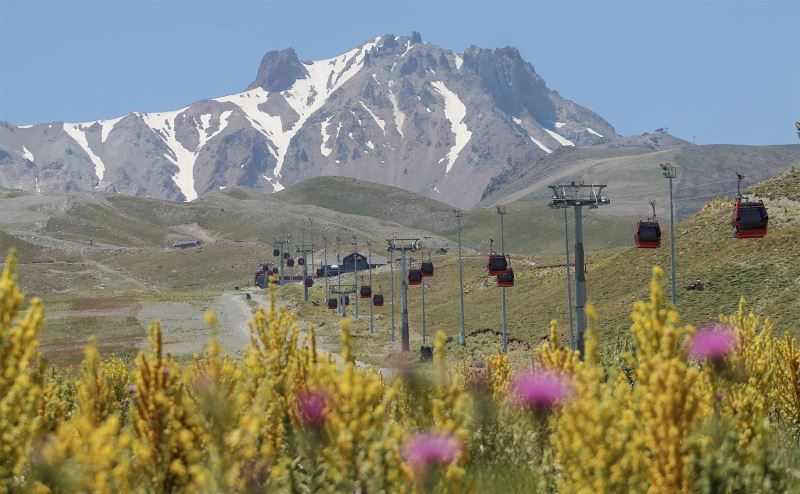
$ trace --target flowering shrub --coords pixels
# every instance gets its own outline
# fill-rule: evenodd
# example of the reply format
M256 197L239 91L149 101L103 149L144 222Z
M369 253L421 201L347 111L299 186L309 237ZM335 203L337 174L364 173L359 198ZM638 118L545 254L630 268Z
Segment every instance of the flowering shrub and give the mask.
M512 395L521 406L537 411L549 411L566 402L571 392L571 383L567 377L548 371L535 371L523 373L517 376L511 384Z
M251 342L241 360L230 358L213 336L205 350L183 366L163 351L160 325L150 326L150 348L141 352L131 368L116 358L102 359L93 342L87 346L79 373L73 376L42 366L36 339L43 320L42 304L33 299L25 313L11 256L0 279L0 492L419 492L573 492L578 493L795 492L798 478L796 435L800 432L800 348L794 336L774 337L772 324L746 312L743 301L737 313L721 317L718 326L698 330L680 322L677 312L662 299L659 268L654 270L649 300L634 304L631 329L635 345L628 353L600 361L594 309L589 307L584 359L561 346L554 322L549 340L538 348L528 368L514 369L504 354L491 355L482 374L446 359L444 333L435 335L433 367L405 364L392 379L355 367L350 322L342 321L340 354L317 353L314 330L301 334L292 313L276 309L273 291L269 310L258 310L250 324ZM213 332L217 319L210 313L205 317Z
M720 325L715 325L710 327L702 328L695 334L692 337L688 347L688 354L699 360L708 361L713 361L723 359L735 352L736 346L736 336L735 331L731 328Z

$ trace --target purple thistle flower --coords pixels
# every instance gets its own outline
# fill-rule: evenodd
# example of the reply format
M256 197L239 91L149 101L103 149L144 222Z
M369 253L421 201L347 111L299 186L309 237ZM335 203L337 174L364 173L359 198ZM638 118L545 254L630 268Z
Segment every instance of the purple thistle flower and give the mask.
M428 433L419 433L414 435L406 442L403 452L404 457L415 472L423 472L432 466L450 464L457 456L461 450L460 442L454 437L446 434Z
M549 371L536 370L517 376L512 382L510 388L512 394L517 401L524 406L539 411L545 411L560 405L567 400L571 392L571 383L568 377Z
M299 417L304 424L314 426L318 426L322 424L328 412L327 405L327 397L325 393L321 391L311 390L303 390L298 394L296 403Z
M732 327L721 325L711 325L700 329L692 338L689 344L688 351L689 355L699 360L709 360L713 361L720 360L734 352L737 346L737 341L735 332Z
M137 388L136 384L129 384L127 387L127 389L128 393L132 394L136 393L137 389Z

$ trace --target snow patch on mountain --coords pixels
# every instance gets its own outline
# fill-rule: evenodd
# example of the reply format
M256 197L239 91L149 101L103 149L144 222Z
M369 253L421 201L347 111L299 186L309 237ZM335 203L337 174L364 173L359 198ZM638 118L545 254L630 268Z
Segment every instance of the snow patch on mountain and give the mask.
M228 126L228 118L232 115L233 111L231 110L226 110L219 115L219 124L216 131L210 130L210 123L212 118L212 114L206 114L201 116L201 125L198 130L200 137L198 146L194 154L198 154L208 141L223 131ZM204 132L199 132L201 129Z
M574 143L568 139L565 138L559 134L555 132L545 128L544 130L552 137L557 141L563 146L574 146Z
M529 133L528 134L529 138L542 150L549 154L553 151L546 146L542 142L535 138ZM523 125L522 120L516 117L512 117L512 120L518 125L527 131Z
M98 157L90 147L85 133L86 129L81 123L63 123L63 130L86 152L95 168L95 173L99 181L102 181L105 169L105 165L99 156Z
M459 56L460 55L455 55L455 64L456 70L460 70L463 64L463 57Z
M163 154L167 159L178 167L178 172L171 178L184 196L186 201L193 201L198 195L195 189L193 171L196 154L183 146L177 139L175 129L175 123L178 116L189 107L170 112L144 113L139 114L147 126L160 136L162 140L168 147L170 154Z
M602 137L605 137L592 129L588 127L586 127L586 130L590 133L602 138Z
M162 140L167 146L170 152L164 155L167 159L178 167L178 172L172 176L172 181L176 184L187 201L192 201L198 197L194 179L194 166L200 151L211 139L220 133L227 127L228 119L232 114L232 110L223 111L219 117L219 123L215 131L210 129L212 115L206 114L200 116L200 123L193 117L191 121L198 133L199 138L197 148L193 151L189 150L177 139L175 129L177 119L188 107L171 112L155 113L145 113L139 114L147 126L151 128Z
M530 139L541 149L547 153L549 154L553 152L553 151L546 146L540 141L535 138L531 135L529 134Z
M441 81L435 81L431 83L435 90L444 98L445 106L444 110L445 116L451 124L451 129L455 136L455 143L445 156L438 162L447 161L445 175L449 172L461 152L471 138L472 132L468 128L464 120L466 113L466 107L456 94L447 88L445 84Z
M259 87L252 90L222 97L214 99L215 101L224 103L228 102L236 105L242 110L246 118L254 128L267 137L274 146L280 148L280 144L283 140L282 122L280 117L271 115L259 109L259 105L265 104L270 93ZM277 160L278 155L274 149L270 147L270 151ZM286 145L288 148L288 141Z
M379 118L363 101L359 100L359 102L362 106L370 115L373 119L378 125L381 129L384 135L386 134L385 127L385 121Z
M328 157L332 152L332 148L328 147L328 142L331 136L327 132L327 128L333 116L329 116L328 118L321 123L321 128L322 142L320 147L320 151L323 156Z
M34 155L30 152L32 151L28 150L23 144L23 156L29 161L34 162Z
M394 93L390 89L389 94L389 99L393 107L393 111L394 119L397 130L401 137L404 137L403 128L405 121L405 114L401 111L399 107L397 98Z
M411 49L415 46L409 39L407 42L406 40L406 48L404 52L400 55L400 58L402 58L407 54L409 53Z
M116 124L124 118L123 116L112 119L104 120L98 120L97 123L99 123L101 127L101 143L104 143L107 139L109 134Z
M279 179L284 160L291 140L302 127L311 115L324 105L330 96L334 92L363 68L366 55L379 44L381 37L376 37L374 40L337 57L304 63L307 73L305 78L296 80L291 88L279 93L299 117L290 129L284 131L281 120L258 109L259 105L265 102L270 93L261 88L216 99L221 102L231 102L242 108L248 118L275 146L274 155L276 159L276 165L273 171L274 179L268 179L276 191L282 189Z
M565 126L567 124L563 122L555 122L555 125L556 129L559 129Z
M20 125L16 127L20 129L26 129L31 128L35 125L29 124L27 125Z

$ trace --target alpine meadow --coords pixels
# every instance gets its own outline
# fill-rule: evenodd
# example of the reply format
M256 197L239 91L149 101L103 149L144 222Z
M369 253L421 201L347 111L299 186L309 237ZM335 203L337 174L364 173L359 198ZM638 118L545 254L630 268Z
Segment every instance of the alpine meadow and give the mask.
M795 1L677 0L666 3L448 0L175 1L171 2L6 0L0 2L0 381L0 494L142 493L800 494L800 116L795 105L800 74L792 42L800 8Z

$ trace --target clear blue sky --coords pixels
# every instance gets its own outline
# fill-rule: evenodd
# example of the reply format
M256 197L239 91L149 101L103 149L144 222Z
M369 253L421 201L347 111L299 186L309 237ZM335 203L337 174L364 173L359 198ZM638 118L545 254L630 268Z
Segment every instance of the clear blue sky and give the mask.
M800 115L800 0L559 0L537 1L471 0L319 1L297 0L285 2L217 0L0 0L0 120L21 124L60 120L78 121L117 116L132 111L172 110L197 100L237 92L254 79L261 56L268 50L294 46L302 60L333 56L379 34L421 32L424 40L461 52L472 43L482 47L516 46L553 89L604 116L623 134L636 134L666 126L674 135L702 143L774 144L799 142L793 125Z

